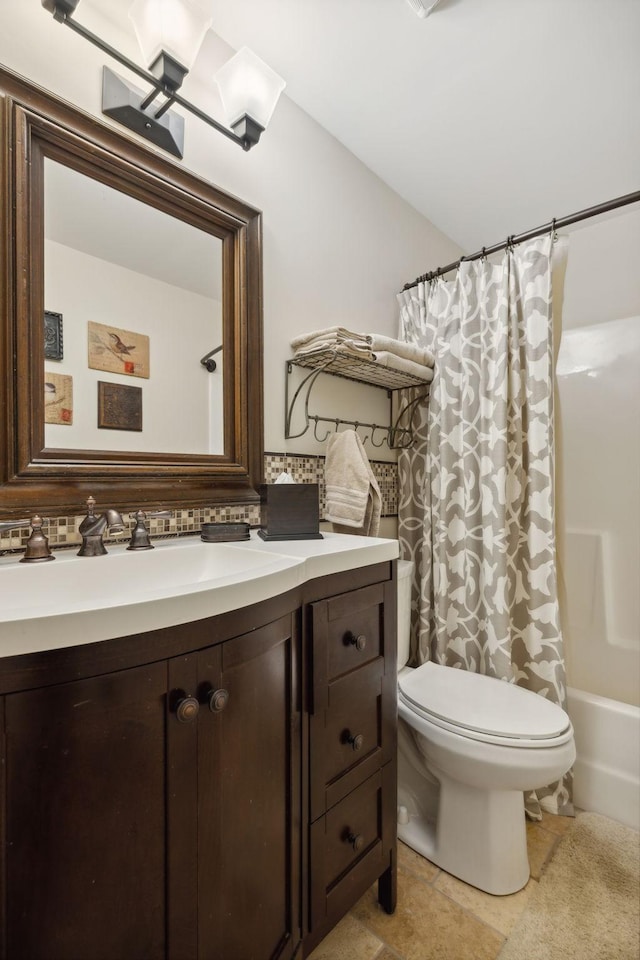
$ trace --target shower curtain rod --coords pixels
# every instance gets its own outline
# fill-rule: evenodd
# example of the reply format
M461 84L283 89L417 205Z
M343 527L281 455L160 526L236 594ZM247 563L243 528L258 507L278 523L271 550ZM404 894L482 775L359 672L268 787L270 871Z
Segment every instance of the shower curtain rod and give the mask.
M635 191L607 202L587 208L571 215L558 219L554 219L548 223L517 235L509 236L506 240L489 247L485 247L473 254L464 256L453 262L421 276L412 282L404 285L403 291L409 290L421 283L429 281L445 274L455 269L464 261L472 261L505 249L509 246L522 242L591 217L611 211L620 207L640 201L640 191Z

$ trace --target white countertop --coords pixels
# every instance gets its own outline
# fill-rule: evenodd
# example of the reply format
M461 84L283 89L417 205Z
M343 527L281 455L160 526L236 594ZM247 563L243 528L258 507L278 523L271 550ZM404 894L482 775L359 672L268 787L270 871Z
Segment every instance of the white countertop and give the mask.
M197 536L154 542L155 550L126 551L126 543L107 545L107 556L80 559L75 550L58 550L55 562L19 563L20 555L0 558L0 657L5 657L102 641L206 618L268 599L315 578L397 558L399 549L397 540L324 533L322 540L263 541L254 530L249 541L226 543L205 543Z

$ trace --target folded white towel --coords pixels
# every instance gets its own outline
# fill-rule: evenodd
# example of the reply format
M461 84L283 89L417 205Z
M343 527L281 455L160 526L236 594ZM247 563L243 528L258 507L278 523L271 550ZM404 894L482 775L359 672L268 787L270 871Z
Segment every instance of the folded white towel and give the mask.
M368 340L335 335L336 334L326 333L311 338L307 338L304 343L295 348L297 352L301 350L305 351L320 344L331 345L339 345L344 344L356 347L360 349L371 351L372 347Z
M367 340L366 334L350 331L343 327L339 326L332 326L332 327L321 329L297 336L290 341L291 347L296 350L320 338L338 341L345 340L349 340L360 341L366 344Z
M371 356L376 362L383 366L413 375L430 383L433 378L434 372L432 367L429 367L389 352L382 351L376 352Z
M346 340L340 342L319 340L321 341L312 341L307 345L296 350L293 357L302 357L324 352L326 351L331 353L349 355L358 357L362 359L372 360L374 355L369 345L359 341L350 341Z
M434 356L428 349L409 342L398 340L381 335L375 334L371 334L368 338L373 351L385 351L426 366L430 367L434 367Z
M373 353L390 354L408 360L421 366L434 367L434 355L427 349L414 344L377 334L368 334L355 332L340 326L334 326L297 336L290 341L292 349L298 354L320 349L342 346L361 353L369 359L374 359ZM390 361L382 361L386 366L410 370Z
M325 519L332 522L336 532L377 536L379 529L381 509L381 496L378 484L359 436L353 429L335 433L328 438L325 465L325 484L326 500Z

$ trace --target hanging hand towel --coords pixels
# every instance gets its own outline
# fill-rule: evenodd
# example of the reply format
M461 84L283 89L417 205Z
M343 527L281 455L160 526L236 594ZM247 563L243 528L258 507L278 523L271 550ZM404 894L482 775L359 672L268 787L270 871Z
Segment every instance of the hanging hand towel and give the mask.
M325 519L332 522L335 532L378 536L381 510L381 497L379 487L360 438L353 429L332 434L328 439L325 466L326 506Z

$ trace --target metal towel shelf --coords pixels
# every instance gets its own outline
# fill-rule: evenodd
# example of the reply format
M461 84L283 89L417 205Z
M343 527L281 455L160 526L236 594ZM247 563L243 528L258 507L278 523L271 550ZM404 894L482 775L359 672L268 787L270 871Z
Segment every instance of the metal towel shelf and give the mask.
M381 447L385 443L392 449L402 449L410 447L414 441L413 416L418 404L429 397L429 381L409 373L384 366L376 361L349 355L332 349L328 349L289 359L286 363L285 394L285 438L290 439L304 436L313 422L315 439L322 442L341 426L369 429L371 434L363 438L363 443L368 441L375 447ZM309 412L309 402L312 389L318 377L322 373L358 382L386 390L390 401L389 425L378 424L317 415ZM294 409L300 395L304 395L304 427L298 432L292 432L292 421ZM401 389L422 388L419 393L404 404L394 416L394 397ZM294 366L311 370L294 391L290 401L290 379ZM322 436L318 434L319 423L330 426ZM409 426L399 426L403 419ZM381 439L376 439L376 432L381 432Z

